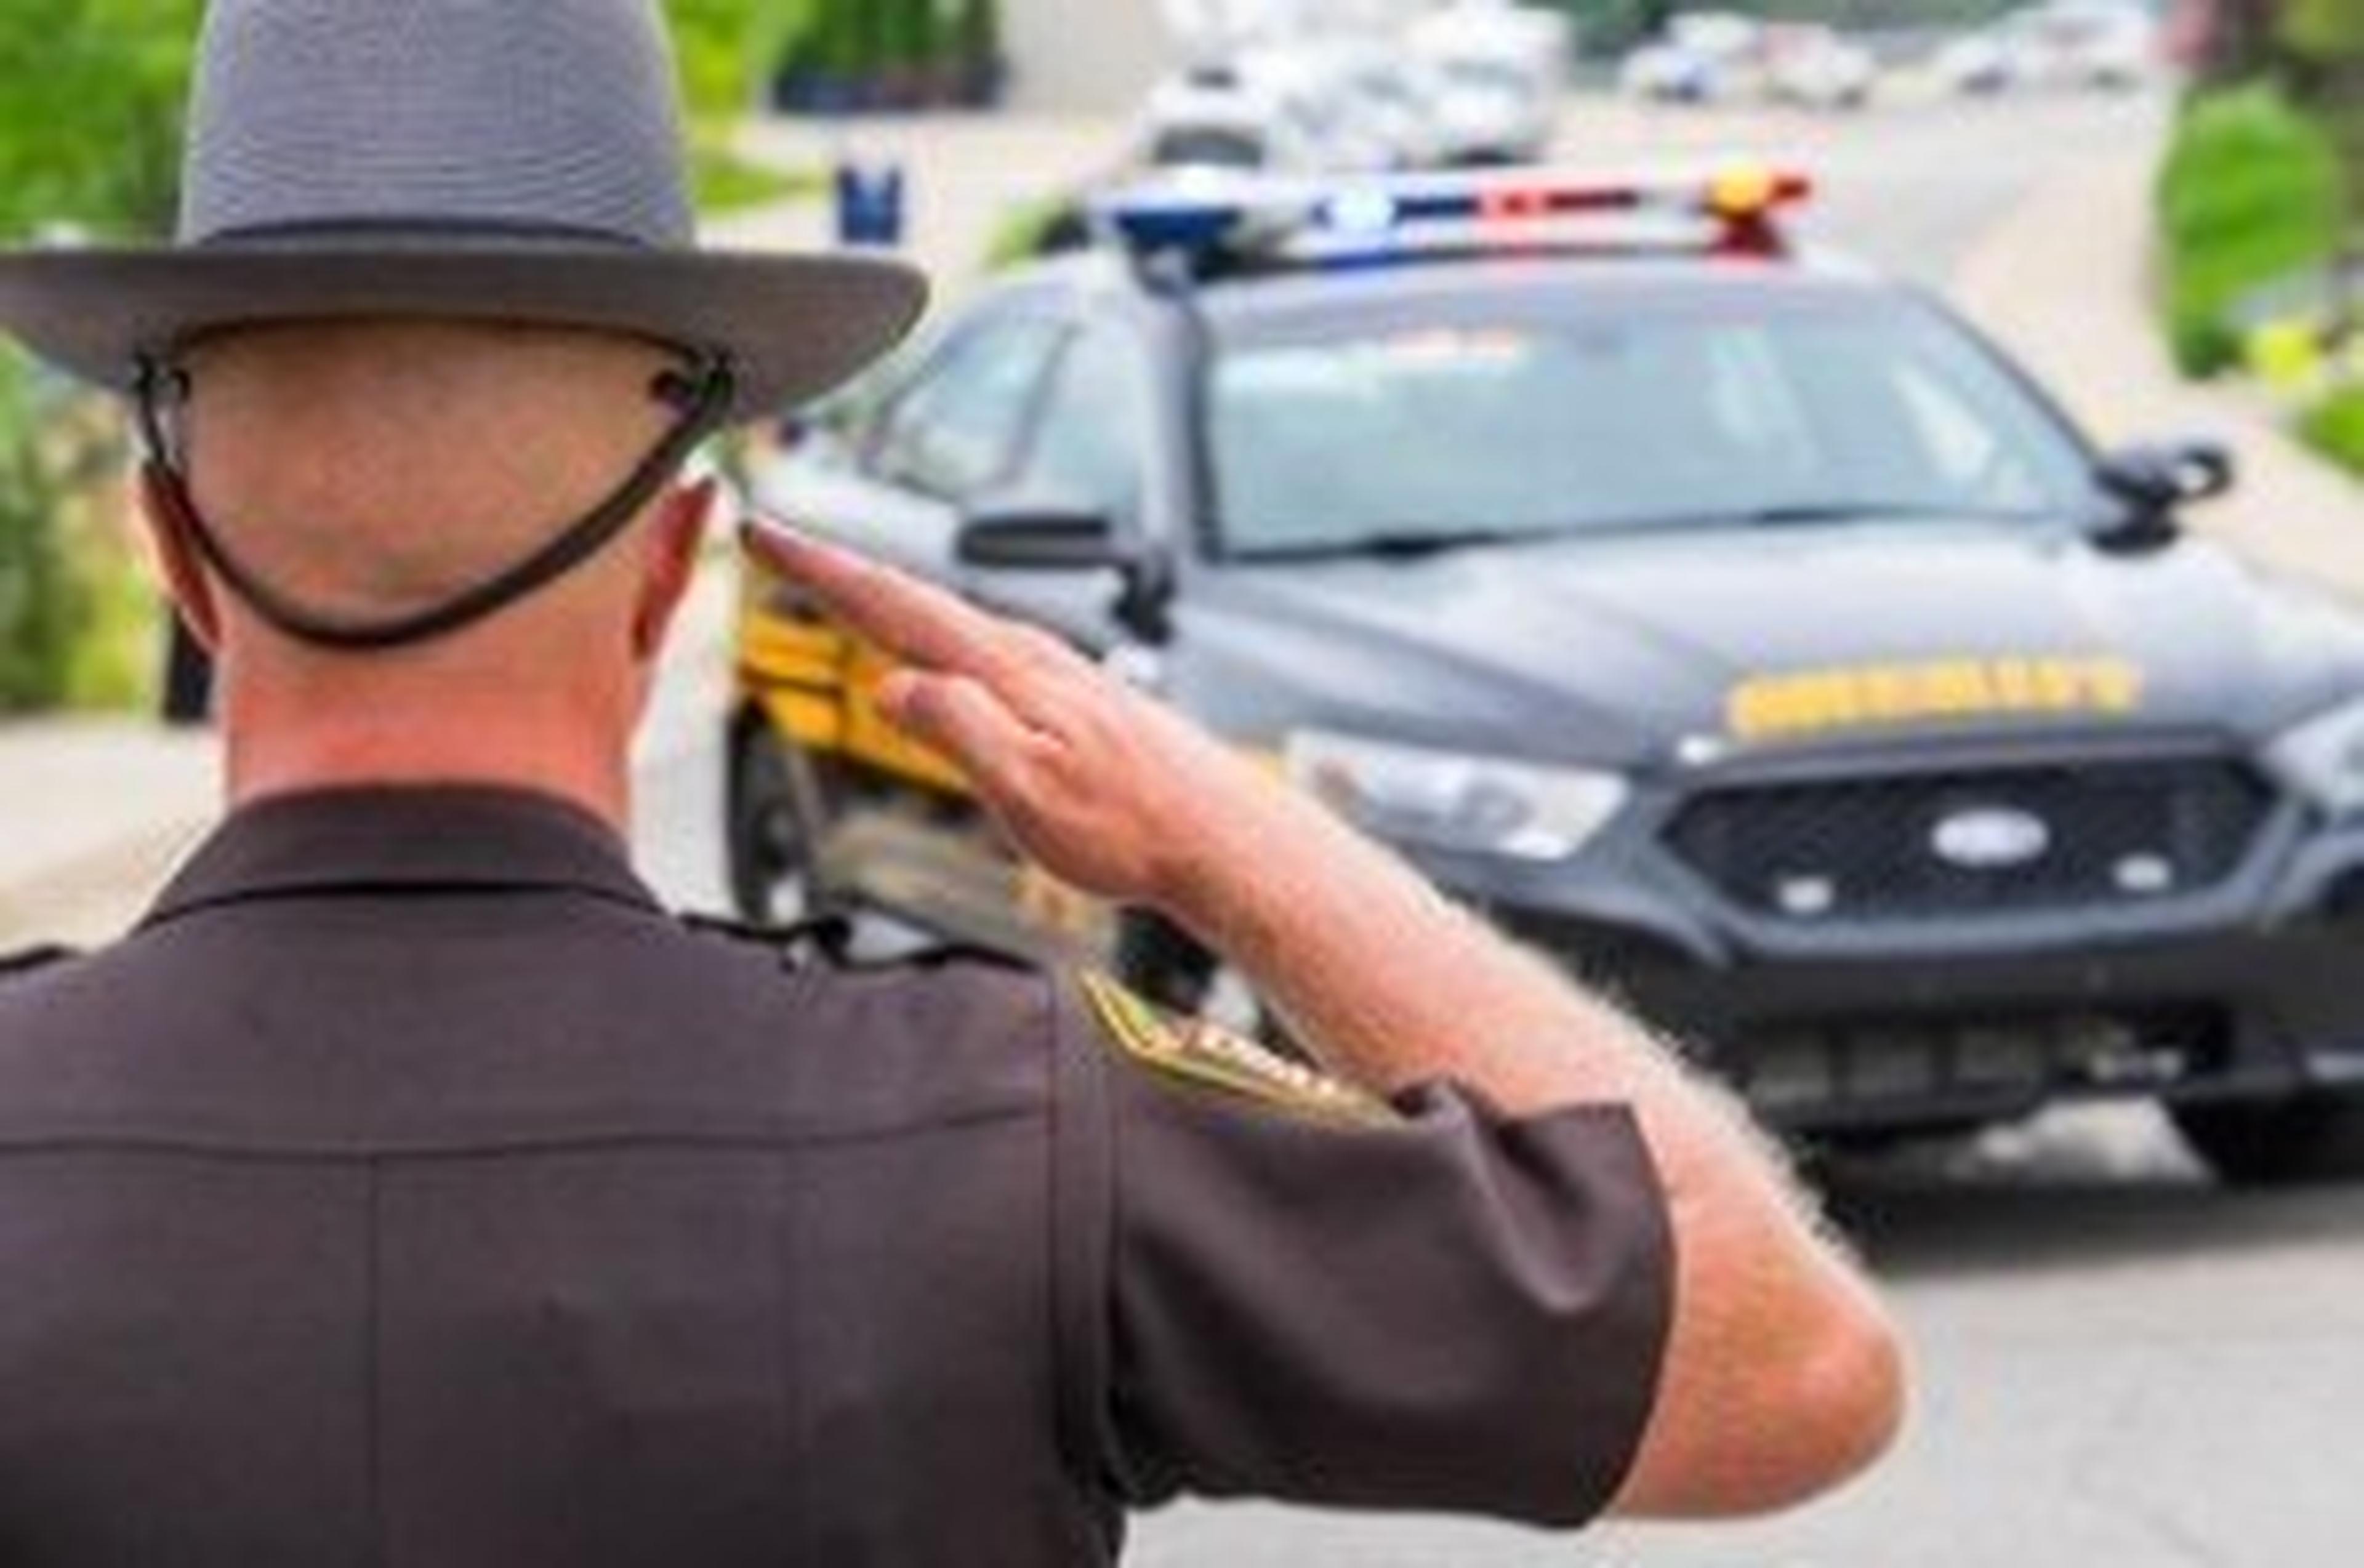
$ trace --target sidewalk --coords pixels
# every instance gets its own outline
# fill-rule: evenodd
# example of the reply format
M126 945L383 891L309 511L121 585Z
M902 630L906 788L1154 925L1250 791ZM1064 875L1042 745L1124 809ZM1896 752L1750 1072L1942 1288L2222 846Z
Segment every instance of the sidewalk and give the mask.
M111 718L0 724L0 951L41 942L87 943L116 934L200 835L216 802L215 743L206 732L169 732L145 720Z

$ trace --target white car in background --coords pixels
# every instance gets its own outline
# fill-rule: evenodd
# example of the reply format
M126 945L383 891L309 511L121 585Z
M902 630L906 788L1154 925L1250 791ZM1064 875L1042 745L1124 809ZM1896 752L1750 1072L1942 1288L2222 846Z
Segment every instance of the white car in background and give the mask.
M1951 38L1935 51L1930 61L1931 73L1946 91L1957 96L1981 97L1997 95L2017 84L2018 72L2013 51L1995 30L1983 29Z
M1716 62L1701 55L1663 42L1640 46L1628 53L1620 66L1619 90L1627 96L1653 104L1707 104L1724 96Z
M1451 139L1438 114L1447 92L1442 77L1420 62L1381 44L1359 45L1339 63L1338 89L1349 117L1386 151L1388 165L1403 171L1441 168L1451 161Z
M1281 46L1254 50L1225 61L1204 61L1154 88L1143 113L1136 139L1137 162L1158 168L1216 168L1312 174L1377 172L1398 167L1399 156L1388 129L1367 112L1333 60L1320 50Z
M1629 95L1653 102L1700 105L1733 102L1761 95L1765 90L1765 27L1754 18L1734 13L1707 11L1685 13L1670 18L1663 39L1633 50L1621 68L1620 87Z
M1766 86L1768 95L1778 101L1819 110L1856 109L1868 105L1877 87L1880 67L1868 50L1824 26L1800 25L1767 28L1764 49Z
M1323 154L1315 140L1279 98L1250 83L1234 66L1203 63L1159 83L1149 95L1135 135L1136 161L1150 167L1311 172L1320 169Z
M1573 36L1566 18L1554 13L1473 5L1439 11L1414 24L1406 34L1406 51L1431 81L1440 162L1458 165L1542 161L1556 138Z
M2054 0L2008 15L1990 28L1950 40L1932 60L1935 74L1947 89L1960 95L1984 95L2020 90L2129 90L2150 80L2159 58L2158 24L2151 12L2133 0Z
M2053 81L2061 85L2084 89L2126 90L2148 81L2159 53L2158 25L2150 11L2127 0L2057 0L2027 15L2044 45Z

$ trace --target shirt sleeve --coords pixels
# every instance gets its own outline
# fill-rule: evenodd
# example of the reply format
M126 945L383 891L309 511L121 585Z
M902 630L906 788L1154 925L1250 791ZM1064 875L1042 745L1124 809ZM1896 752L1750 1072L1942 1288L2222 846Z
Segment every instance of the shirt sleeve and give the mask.
M1182 1494L1258 1496L1323 1506L1461 1511L1567 1527L1597 1517L1622 1484L1653 1405L1671 1308L1671 1242L1662 1190L1632 1113L1596 1105L1513 1120L1451 1084L1422 1088L1369 1115L1344 1115L1325 1087L1277 1078L1274 1094L1255 1093L1252 1074L1193 1072L1113 1040L1104 1014L1073 1000L1064 1012L1068 1088L1098 1106L1063 1106L1062 1121L1095 1129L1106 1144L1083 1162L1107 1183L1090 1269L1107 1339L1096 1357L1108 1406L1098 1426L1102 1465L1123 1501L1139 1507Z

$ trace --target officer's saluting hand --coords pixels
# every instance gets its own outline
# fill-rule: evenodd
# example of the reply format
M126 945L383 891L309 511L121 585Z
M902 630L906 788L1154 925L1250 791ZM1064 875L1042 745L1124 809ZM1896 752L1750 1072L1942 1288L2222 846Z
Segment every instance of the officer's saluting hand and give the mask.
M1773 1151L1722 1092L1690 1077L1645 1029L1500 940L1333 817L1043 632L997 619L928 584L773 523L746 528L748 548L908 664L878 694L888 719L957 762L1020 848L1051 873L1090 894L1159 909L1242 969L1346 1083L1391 1099L1442 1082L1471 1088L1509 1118L1631 1108L1664 1192L1675 1262L1671 1317L1638 1451L1618 1481L1614 1508L1634 1515L1724 1515L1781 1507L1837 1483L1883 1451L1900 1421L1904 1374L1897 1338L1868 1283L1818 1230L1812 1209ZM1602 1212L1561 1218L1614 1229L1657 1195L1607 1188L1569 1195ZM1598 1362L1573 1369L1577 1382L1614 1383L1628 1371ZM1450 1327L1481 1338L1480 1319ZM1614 1452L1618 1433L1589 1436ZM1645 1356L1641 1339L1617 1349Z

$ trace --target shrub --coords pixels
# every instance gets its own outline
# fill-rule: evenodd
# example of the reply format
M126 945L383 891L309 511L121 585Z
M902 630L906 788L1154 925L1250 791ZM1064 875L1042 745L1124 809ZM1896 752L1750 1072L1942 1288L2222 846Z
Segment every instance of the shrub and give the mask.
M2302 419L2301 432L2310 444L2359 477L2364 477L2364 385L2351 385L2339 390L2316 406Z
M2177 361L2186 374L2207 375L2230 366L2240 355L2238 334L2226 314L2242 295L2269 282L2327 261L2336 250L2340 226L2340 172L2327 137L2271 86L2253 85L2201 95L2191 104L2178 128L2158 183L2158 199L2165 253L2167 324Z
M114 428L84 399L66 413L42 396L27 361L14 352L0 352L0 715L59 706L125 706L139 703L152 676L158 642L155 604L127 549L94 527L94 495L106 493L104 479L120 466Z

